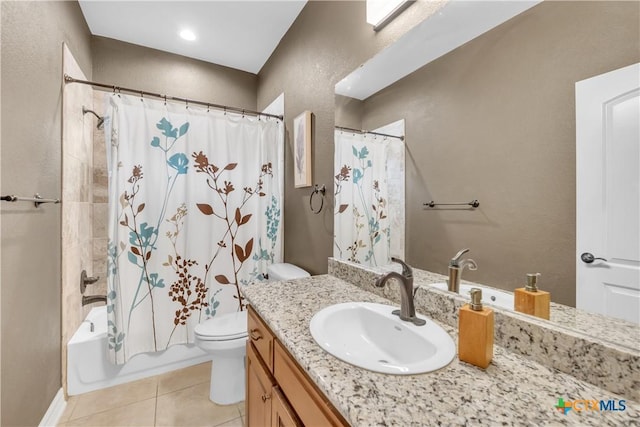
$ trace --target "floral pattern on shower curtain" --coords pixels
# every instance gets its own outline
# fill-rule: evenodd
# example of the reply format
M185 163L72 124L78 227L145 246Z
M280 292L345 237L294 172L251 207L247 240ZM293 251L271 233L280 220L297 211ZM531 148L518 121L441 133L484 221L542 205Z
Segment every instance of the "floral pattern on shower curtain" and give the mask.
M107 131L109 172L108 259L108 339L110 360L120 365L138 353L161 351L175 344L194 343L194 327L207 318L246 308L238 285L263 280L268 264L282 261L281 215L283 184L283 126L280 120L244 116L204 110L119 94L107 96Z
M400 236L392 236L394 230L404 226L403 222L392 227L396 221L397 213L396 205L404 202L404 196L398 197L396 171L401 173L400 179L404 180L404 144L398 139L335 130L334 183L335 206L334 219L334 257L369 266L377 266L389 264L391 256L403 256L399 253L392 253L392 239Z

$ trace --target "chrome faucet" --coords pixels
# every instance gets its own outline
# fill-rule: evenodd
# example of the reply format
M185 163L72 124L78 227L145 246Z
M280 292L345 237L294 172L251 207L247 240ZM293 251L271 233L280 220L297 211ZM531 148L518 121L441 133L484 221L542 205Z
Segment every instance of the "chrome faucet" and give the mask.
M414 304L413 272L410 266L403 262L402 260L392 257L391 261L398 263L402 266L402 274L395 272L391 272L377 279L374 286L383 287L388 280L394 278L400 282L401 304L400 310L395 310L391 313L399 316L401 320L411 322L418 326L426 325L426 321L417 317L416 316Z
M460 282L461 278L462 271L466 268L470 270L477 270L477 266L476 262L472 259L468 259L460 260L461 257L471 249L465 248L457 253L450 261L449 266L449 276L447 283L448 290L452 292L459 293Z

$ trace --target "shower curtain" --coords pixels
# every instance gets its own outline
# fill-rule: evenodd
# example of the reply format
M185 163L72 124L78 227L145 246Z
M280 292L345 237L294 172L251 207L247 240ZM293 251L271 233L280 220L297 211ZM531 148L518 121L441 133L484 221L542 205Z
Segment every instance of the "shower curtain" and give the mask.
M403 256L399 253L392 253L392 239L401 236L392 236L394 219L398 216L394 206L404 202L404 144L398 139L335 130L335 134L334 183L335 204L334 221L334 257L369 266L376 266L389 264L391 256ZM397 173L400 173L401 189L398 183ZM396 194L402 190L402 197ZM402 245L404 245L404 236L402 236Z
M194 326L209 317L244 309L244 302L238 285L263 280L267 265L282 260L281 215L283 187L283 162L284 134L282 122L273 118L253 117L199 109L183 104L174 104L119 94L106 95L107 119L105 128L109 169L108 262L108 291L107 298L109 355L113 363L122 364L137 353L160 351L178 343L194 343Z

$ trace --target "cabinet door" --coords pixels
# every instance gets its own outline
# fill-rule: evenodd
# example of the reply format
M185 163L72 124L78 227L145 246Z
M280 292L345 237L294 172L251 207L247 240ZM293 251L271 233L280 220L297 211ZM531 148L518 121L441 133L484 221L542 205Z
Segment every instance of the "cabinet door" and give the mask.
M302 427L302 425L295 413L286 400L279 388L277 386L272 389L272 398L271 427Z
M274 375L277 382L291 406L304 425L311 426L344 426L348 425L323 395L315 386L280 343L276 340L274 346Z
M251 342L247 342L247 364L246 375L247 373L246 402L247 424L250 427L267 427L271 425L271 419L272 389L275 384L275 382L264 365Z

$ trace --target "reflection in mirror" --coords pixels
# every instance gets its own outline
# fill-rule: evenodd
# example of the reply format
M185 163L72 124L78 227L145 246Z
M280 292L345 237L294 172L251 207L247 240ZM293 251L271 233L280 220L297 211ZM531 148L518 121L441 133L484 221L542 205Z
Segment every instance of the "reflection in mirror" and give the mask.
M404 61L415 63L417 54L423 50L442 55L386 87L377 87L354 99L343 96L368 76L348 77L336 86L336 125L372 129L401 118L405 120L407 140L406 187L406 260L414 267L446 275L449 258L462 247L472 247L479 269L464 278L509 292L524 286L526 273L541 272L544 278L540 289L551 292L552 303L551 322L595 335L600 339L637 349L638 326L576 309L576 269L581 263L579 254L588 251L608 259L610 255L576 247L576 128L575 83L640 61L638 3L621 3L613 9L604 2L543 2L500 21L455 46L439 47L451 39L446 32L462 28L457 21L447 25L447 19L479 19L478 9L465 13L466 3L481 9L482 2L451 2L439 14L411 30L427 29L432 33L411 46L402 46L403 38L390 47L396 52L410 52L407 59L397 55L385 68L395 74ZM432 199L449 201L482 200L482 205L476 210L424 209L421 204ZM379 66L385 50L356 70L361 75L375 62L376 82L386 70ZM617 329L631 331L626 338L606 333ZM591 329L585 318L597 319L599 327ZM437 32L426 22L437 19ZM593 28L613 29L598 35ZM496 8L510 2L491 2ZM640 319L640 313L635 307L635 318Z
M369 266L377 266L389 264L391 256L404 258L404 129L404 121L400 120L383 127L370 131L337 126L334 134L335 152L334 162L335 178L334 192L336 209L334 213L334 257Z

